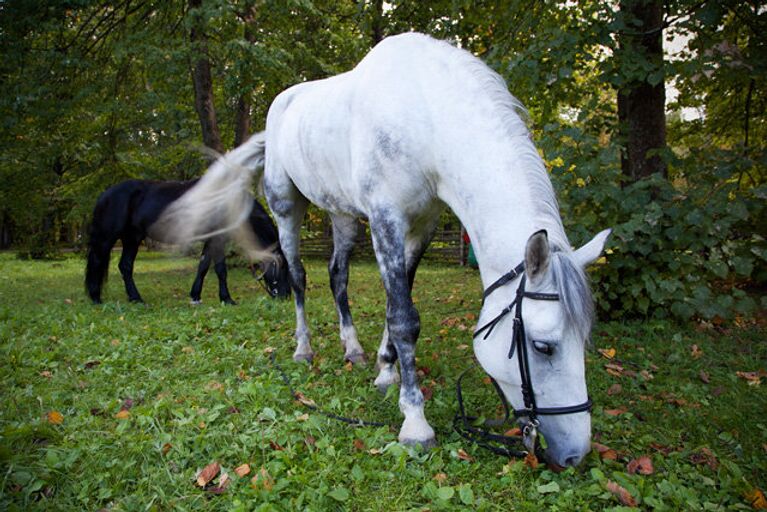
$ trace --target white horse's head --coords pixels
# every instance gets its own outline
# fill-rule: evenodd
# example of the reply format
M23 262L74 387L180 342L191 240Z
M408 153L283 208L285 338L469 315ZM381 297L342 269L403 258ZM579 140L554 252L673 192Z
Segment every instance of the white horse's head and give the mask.
M496 380L515 410L520 411L527 408L522 392L523 377L519 359L526 357L535 406L541 413L537 414L538 430L546 438L546 459L561 466L576 466L591 449L591 416L586 407L580 407L580 411L561 414L548 414L546 410L584 406L588 400L585 373L584 351L589 337L593 313L592 299L584 269L600 256L610 230L605 230L577 251L569 252L552 249L545 231L540 231L528 239L525 256L524 296L516 300L522 300L521 315L524 336L517 336L517 345L511 360L507 356L512 336L512 318L506 319L503 327L493 334L494 342L483 349L481 340L475 346L480 363ZM520 421L525 425L530 418L522 417ZM519 313L514 309L508 317Z

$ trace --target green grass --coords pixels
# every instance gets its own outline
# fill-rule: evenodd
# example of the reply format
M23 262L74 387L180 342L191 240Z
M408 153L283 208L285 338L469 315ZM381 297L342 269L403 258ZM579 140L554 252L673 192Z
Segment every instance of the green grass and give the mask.
M600 324L594 330L595 348L614 347L624 367L637 375L611 376L603 366L608 361L594 349L587 354L589 389L594 400L593 429L595 440L617 451L619 460L603 460L593 451L581 467L557 474L541 466L536 470L473 446L451 431L456 375L471 363L471 313L478 313L481 288L476 271L453 267L423 265L416 281L415 297L423 320L417 365L428 373L421 382L434 390L425 410L438 435L439 447L425 453L396 444L396 428L352 428L307 411L291 397L265 351L270 346L297 388L330 412L399 425L400 418L394 392L382 397L373 387L374 367L345 368L324 262L308 261L308 312L317 357L312 368L292 362L293 303L271 301L243 268L230 271L232 293L239 306L219 306L214 275L209 276L201 307L189 306L187 293L194 276L195 260L142 252L137 263L137 284L149 306L127 304L114 260L104 306L91 306L82 292L83 261L75 257L55 262L22 261L0 253L0 462L0 509L15 510L495 510L620 510L620 503L605 487L608 480L625 487L645 510L751 510L745 494L767 485L767 383L751 387L735 371L755 371L766 367L765 329L746 320L745 327L712 328L652 322ZM350 295L361 342L370 355L377 349L383 323L385 298L373 263L356 263L351 272ZM236 478L221 495L194 486L195 472L214 460L230 473L243 462L272 476L273 488L251 485L250 477ZM499 406L479 371L471 373L469 407L473 413L494 414ZM652 475L629 475L626 462L642 455L650 455L655 469ZM712 451L716 464L695 463L703 447ZM133 404L126 420L114 417L129 398ZM62 424L51 424L46 416L53 410L63 414ZM604 411L621 407L627 412L614 417ZM447 326L440 323L447 317L464 319ZM690 354L693 343L703 352L697 359ZM473 458L472 462L457 457L461 448ZM711 377L708 385L700 379L701 369ZM617 382L621 393L606 393Z

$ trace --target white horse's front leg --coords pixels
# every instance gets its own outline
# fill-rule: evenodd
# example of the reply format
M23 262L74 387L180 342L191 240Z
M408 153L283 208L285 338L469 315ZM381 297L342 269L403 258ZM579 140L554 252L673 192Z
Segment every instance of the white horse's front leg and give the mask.
M378 374L374 382L375 385L381 393L386 393L390 386L400 384L400 377L396 365L397 356L396 349L389 340L388 329L388 325L385 324L381 342L377 354L377 360L376 365Z
M390 340L394 346L400 362L401 379L399 406L405 417L399 435L399 442L409 445L419 444L429 448L435 444L435 434L424 415L424 398L418 384L415 361L415 345L420 329L419 315L413 304L405 259L404 235L406 226L397 218L390 215L390 210L384 210L378 215L370 215L370 225L377 259L387 294L387 329Z

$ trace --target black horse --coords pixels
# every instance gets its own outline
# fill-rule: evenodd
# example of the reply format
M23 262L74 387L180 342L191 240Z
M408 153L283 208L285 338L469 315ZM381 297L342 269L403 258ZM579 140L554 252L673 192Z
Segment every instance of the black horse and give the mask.
M133 266L141 241L148 237L162 242L165 237L154 225L161 213L195 184L197 180L174 182L139 180L129 180L110 187L99 198L94 209L88 250L85 281L86 291L95 304L101 303L102 288L107 276L111 251L118 239L122 241L122 253L119 266L130 302L143 302L133 279ZM269 216L259 202L253 199L253 206L247 222L256 238L263 247L272 247L274 259L260 264L265 290L273 297L285 298L290 295L289 276L282 251L279 247L277 229ZM205 241L196 277L190 293L192 303L199 303L204 279L212 261L219 280L219 297L222 302L235 304L228 291L225 258L226 233L210 237Z

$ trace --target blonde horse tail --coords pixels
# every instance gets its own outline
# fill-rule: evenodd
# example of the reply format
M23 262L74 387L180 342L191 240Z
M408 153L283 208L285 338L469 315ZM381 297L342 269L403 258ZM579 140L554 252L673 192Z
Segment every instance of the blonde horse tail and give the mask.
M164 239L170 242L184 245L213 236L230 232L241 244L245 245L252 259L262 259L268 256L267 252L249 237L244 241L240 235L244 221L248 218L253 205L253 198L251 190L254 179L257 183L262 176L265 158L265 132L259 132L235 149L218 157L196 184L164 211L152 228L161 233Z

